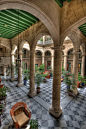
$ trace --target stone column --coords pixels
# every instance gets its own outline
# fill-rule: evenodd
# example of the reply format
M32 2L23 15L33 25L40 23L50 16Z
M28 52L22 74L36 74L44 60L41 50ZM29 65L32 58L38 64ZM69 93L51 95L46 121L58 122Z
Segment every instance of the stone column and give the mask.
M33 97L36 95L35 86L35 52L36 51L32 50L30 52L30 89L28 95L28 96Z
M76 81L76 85L75 90L73 90L75 95L79 94L78 93L77 87L78 75L78 61L80 52L78 52L74 51L73 54L73 74L75 75Z
M66 72L67 70L67 55L64 55L64 68Z
M6 67L4 65L4 71L3 71L5 78L6 76Z
M45 43L45 36L43 36L43 46Z
M84 78L85 74L85 54L82 55L82 59L81 72L81 76L83 76Z
M42 57L42 64L44 64L44 61L45 57L43 55Z
M62 58L61 60L62 56L62 52L63 46L58 46L56 47L52 47L53 50L54 48L54 64L53 79L53 84L52 99L52 104L49 109L49 113L53 115L53 116L57 118L62 114L62 110L60 106L60 95L61 81L61 62Z
M13 65L14 59L14 53L11 53L11 79L9 80L14 81L15 80L14 73L14 63Z
M19 57L21 60L21 66L18 67L18 82L17 87L21 87L24 86L22 80L22 52L19 53Z

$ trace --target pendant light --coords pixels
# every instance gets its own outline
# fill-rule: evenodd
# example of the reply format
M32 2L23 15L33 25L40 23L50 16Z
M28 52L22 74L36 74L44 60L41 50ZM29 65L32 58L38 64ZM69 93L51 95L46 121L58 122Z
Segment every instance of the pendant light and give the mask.
M21 60L19 56L19 9L18 12L18 58L16 60L16 65L17 67L21 67Z

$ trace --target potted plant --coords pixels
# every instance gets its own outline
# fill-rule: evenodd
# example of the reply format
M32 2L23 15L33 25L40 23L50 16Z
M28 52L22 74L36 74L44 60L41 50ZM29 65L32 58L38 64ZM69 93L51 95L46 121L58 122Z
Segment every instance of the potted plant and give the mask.
M69 89L68 90L68 95L71 96L73 95L73 90Z
M1 103L0 104L0 116L3 112L4 107L5 109L5 104Z
M27 81L28 79L26 75L24 78L24 85L28 84L27 83Z
M3 86L3 88L0 88L0 100L2 100L6 98L7 94L5 93L10 92L11 92L11 91L9 87Z
M38 66L38 70L42 75L45 70L44 67L45 67L44 64L41 64L39 68Z
M39 73L36 73L35 78L35 83L37 84L37 88L35 89L37 89L37 93L40 93L40 85L43 81L43 75Z
M64 71L65 71L63 66L62 68L62 74L61 78L64 78Z
M3 85L5 84L0 84L0 88L3 88Z
M50 75L51 78L53 75L52 70L52 66L49 66L48 68Z
M68 71L64 71L63 73L64 75L64 81L66 85L67 83L67 90L70 89L70 85L72 84L71 81L69 77L69 72Z
M39 126L40 128L39 122L38 124L38 119L31 119L29 123L30 125L30 129L38 129Z

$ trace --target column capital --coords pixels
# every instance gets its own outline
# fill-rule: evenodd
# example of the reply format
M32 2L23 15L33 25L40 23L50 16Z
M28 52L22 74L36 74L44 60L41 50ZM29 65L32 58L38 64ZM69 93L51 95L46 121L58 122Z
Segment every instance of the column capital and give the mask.
M66 46L57 46L55 47L51 47L51 49L55 50L59 50L60 51L66 48L64 47Z
M20 51L19 54L20 55L24 54Z
M80 52L75 51L73 52L71 53L77 55L81 54L81 52Z
M82 56L86 56L85 52L84 54L80 55Z
M11 57L13 55L15 55L15 53L11 53Z
M34 50L30 50L30 54L33 54L37 51Z
M63 57L67 57L69 55L63 55Z

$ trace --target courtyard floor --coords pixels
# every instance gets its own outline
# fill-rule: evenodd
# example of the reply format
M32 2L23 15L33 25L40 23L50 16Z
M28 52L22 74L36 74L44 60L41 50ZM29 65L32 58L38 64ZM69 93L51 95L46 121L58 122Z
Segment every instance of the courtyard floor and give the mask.
M17 81L12 82L8 80L5 80L4 77L1 77L3 81L1 82L4 84L9 87L10 87L11 91L11 93L7 93L7 104L5 110L6 117L4 121L2 123L1 129L14 129L14 127L10 114L10 110L13 105L18 102L22 102L21 101L26 103L28 107L31 111L32 115L31 118L35 119L38 118L40 126L42 126L38 129L86 129L86 93L86 88L78 89L79 91L79 95L76 97L72 97L68 96L66 86L62 81L61 86L61 95L60 99L61 105L63 112L63 114L57 119L50 115L48 109L49 111L49 108L52 103L52 77L51 79L47 79L47 82L41 84L41 93L36 96L32 98L29 98L27 95L27 94L29 90L29 84L26 85L28 86L20 87L21 88L16 87Z

